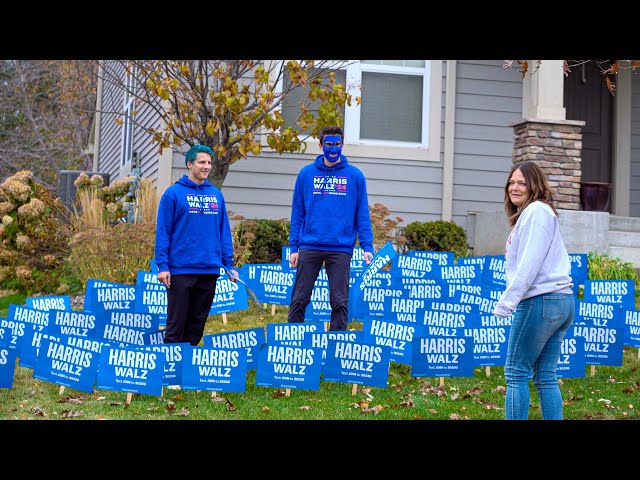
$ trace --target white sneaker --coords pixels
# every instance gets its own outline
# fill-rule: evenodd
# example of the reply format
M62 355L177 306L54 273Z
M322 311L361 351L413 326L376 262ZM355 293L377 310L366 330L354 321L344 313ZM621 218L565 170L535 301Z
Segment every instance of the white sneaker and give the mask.
M181 386L179 385L168 385L166 388L173 390L181 390Z

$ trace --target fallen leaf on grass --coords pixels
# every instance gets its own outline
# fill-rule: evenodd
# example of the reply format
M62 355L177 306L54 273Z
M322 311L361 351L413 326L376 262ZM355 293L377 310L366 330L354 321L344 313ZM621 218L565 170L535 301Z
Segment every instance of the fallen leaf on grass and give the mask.
M459 420L461 419L460 415L456 414L457 413L453 413L449 415L449 419L452 420Z
M299 410L309 410L312 408L309 406L303 405L305 406L301 406L300 405Z
M475 387L471 389L466 392L472 395L477 395L483 392L483 390L482 389L478 387Z
M189 411L188 408L184 407L183 407L181 411L178 414L178 415L183 416L187 416L189 415Z
M275 390L273 394L273 398L278 398L286 395L286 392L281 390Z
M414 407L414 403L412 399L409 399L400 403L400 406L405 407Z
M456 393L451 395L450 398L452 400L457 400L460 394L456 392Z
M376 406L369 408L364 408L362 409L362 413L374 413L376 416L382 409L383 411L383 407L380 405L376 405Z
M165 405L165 409L169 411L173 411L177 408L174 402L170 401L167 401L167 404Z
M615 377L611 376L609 376L606 381L606 383L613 383L613 384L617 383L617 379Z
M226 399L221 396L218 395L211 397L211 401L214 402L224 402L225 400Z
M506 387L504 386L498 385L494 390L493 388L493 392L506 392Z
M237 409L229 399L228 397L225 397L226 405L226 410L229 411L236 411Z
M64 411L61 412L61 417L63 418L78 417L83 415L83 411L64 410Z
M630 387L626 387L623 389L623 393L633 393L635 390L636 389L632 386L628 386Z
M106 420L106 417L100 415L96 415L96 419L99 420Z
M268 406L264 406L262 409L262 411L266 412L270 411L270 408Z
M29 411L32 413L37 416L46 416L46 413L39 407L34 407Z
M59 403L81 404L84 403L85 397L82 395L71 395L73 396L68 396L60 399L56 402Z
M435 414L437 413L437 410L432 408L430 408L429 411L430 413Z

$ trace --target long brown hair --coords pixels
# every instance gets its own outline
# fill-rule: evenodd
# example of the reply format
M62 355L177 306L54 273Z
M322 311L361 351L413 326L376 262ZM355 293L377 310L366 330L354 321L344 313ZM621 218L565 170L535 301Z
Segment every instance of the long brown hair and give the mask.
M524 161L513 165L507 179L504 191L504 209L509 221L510 226L514 226L520 215L529 204L535 201L540 201L549 205L556 216L559 215L553 203L552 192L545 174L537 164L531 161ZM510 180L514 172L519 169L525 178L528 194L523 204L519 207L511 202L508 191Z

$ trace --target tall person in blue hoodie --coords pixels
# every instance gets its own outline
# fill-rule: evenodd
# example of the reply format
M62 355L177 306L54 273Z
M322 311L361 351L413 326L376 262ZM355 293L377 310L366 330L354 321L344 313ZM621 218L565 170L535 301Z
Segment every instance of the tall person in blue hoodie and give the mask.
M348 321L350 263L357 237L364 252L365 261L368 265L373 257L373 233L371 225L365 176L357 167L350 165L347 158L342 153L344 135L340 126L324 127L320 135L320 144L323 154L318 156L313 163L302 168L297 177L293 194L290 227L290 263L297 271L288 316L288 323L303 323L305 311L309 303L315 282L324 262L329 284L330 304L332 308L330 330L346 330Z
M185 162L190 173L184 175L164 192L159 203L155 242L155 259L158 269L157 279L166 286L168 307L164 343L188 343L195 346L201 341L206 321L212 304L221 267L233 274L228 276L234 281L238 274L233 268L234 249L225 201L221 191L209 182L208 177L212 167L213 149L203 145L195 145L186 153Z

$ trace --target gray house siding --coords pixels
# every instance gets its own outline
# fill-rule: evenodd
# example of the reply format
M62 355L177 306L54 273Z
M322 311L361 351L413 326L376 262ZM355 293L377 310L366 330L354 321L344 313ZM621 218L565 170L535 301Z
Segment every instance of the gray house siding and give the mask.
M123 108L124 96L123 92L106 81L103 88L102 115L99 150L99 168L101 172L110 174L111 181L125 177L131 173L131 163L121 165L122 125L116 122L116 118L120 116ZM141 176L156 181L159 164L158 145L152 142L152 137L143 130L150 127L160 128L160 118L152 109L145 105L136 106L135 123L133 130L133 152L137 152L140 160Z
M454 157L453 211L452 220L459 225L466 229L466 217L468 211L494 212L503 210L504 186L507 174L512 164L513 142L514 137L513 128L508 125L522 117L522 77L516 69L504 69L500 60L491 61L477 60L459 60L457 64Z
M522 81L519 72L502 68L502 60L459 60L456 67L455 124L453 147L454 156L452 202L452 220L466 229L467 211L502 211L504 182L512 161L513 131L509 124L522 117ZM390 209L392 217L402 217L404 226L413 221L430 221L442 218L443 172L447 74L446 62L443 63L441 92L439 161L406 160L353 156L346 145L344 151L351 163L361 169L367 178L370 205L381 203ZM231 167L222 189L229 209L247 218L289 218L292 193L297 173L306 164L312 162L322 150L312 144L306 154L279 154L269 153L237 161ZM110 172L112 180L127 175L129 171L120 171L121 127L115 122L113 114L104 114L100 139L100 170ZM158 178L159 155L149 136L135 128L134 133L134 150L140 154L142 175L153 180ZM122 110L122 96L105 87L103 110ZM186 172L183 153L174 150L172 157L171 183ZM137 119L148 125L158 124L157 118L140 108Z
M640 217L640 78L636 75L632 75L632 99L631 122L631 169L630 190L630 216L636 217Z

